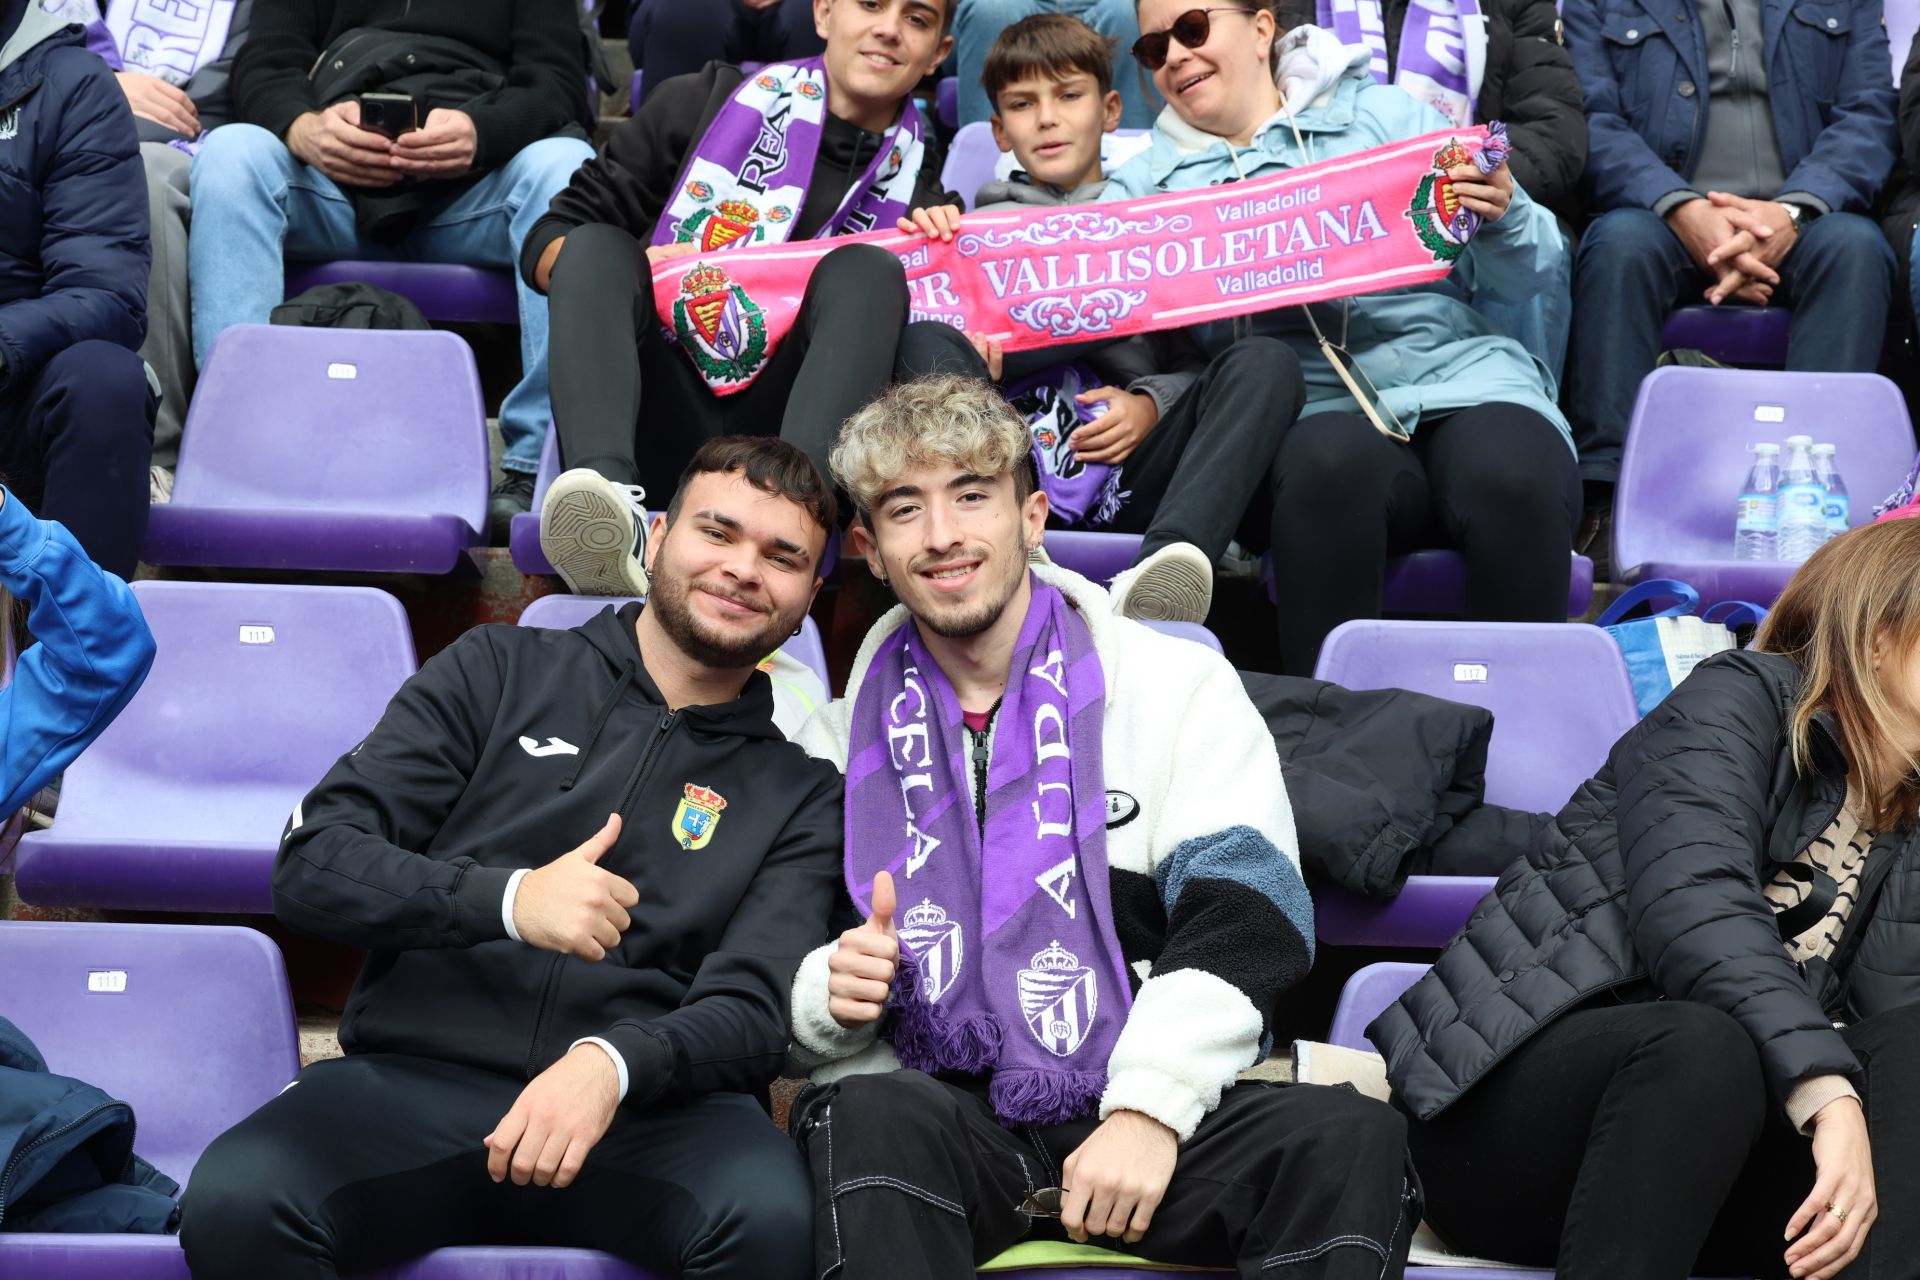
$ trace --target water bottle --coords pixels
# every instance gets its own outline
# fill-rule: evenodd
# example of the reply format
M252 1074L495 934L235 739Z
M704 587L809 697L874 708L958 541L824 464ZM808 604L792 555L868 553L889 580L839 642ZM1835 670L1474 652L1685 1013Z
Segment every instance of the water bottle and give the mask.
M1811 451L1816 476L1826 491L1825 512L1829 538L1836 537L1847 532L1850 526L1850 503L1844 482L1834 465L1836 446L1830 443L1814 444Z
M1763 443L1750 446L1753 460L1736 507L1736 530L1734 559L1744 561L1771 561L1775 559L1778 528L1779 445Z
M1826 492L1815 475L1811 453L1811 436L1798 435L1787 438L1787 459L1781 474L1777 556L1781 562L1802 563L1823 544L1828 535L1825 508Z

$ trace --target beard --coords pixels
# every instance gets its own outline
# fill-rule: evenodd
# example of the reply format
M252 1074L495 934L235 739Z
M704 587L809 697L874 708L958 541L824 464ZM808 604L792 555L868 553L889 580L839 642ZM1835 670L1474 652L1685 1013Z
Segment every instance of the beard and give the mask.
M667 548L663 542L651 580L652 593L646 604L667 636L686 656L708 667L729 670L752 668L769 655L800 625L800 616L789 619L770 613L763 628L746 635L716 631L691 609L692 582L667 564ZM754 602L729 594L727 598L752 606Z
M903 601L920 624L945 639L967 639L985 632L998 622L1027 573L1028 565L1025 555L1015 557L1010 552L997 557L988 554L985 548L969 548L962 558L976 558L982 561L983 576L992 577L986 597L976 603L940 610L936 608L937 596L931 596L917 609L912 602ZM910 567L902 576L916 572ZM935 558L934 563L951 556Z

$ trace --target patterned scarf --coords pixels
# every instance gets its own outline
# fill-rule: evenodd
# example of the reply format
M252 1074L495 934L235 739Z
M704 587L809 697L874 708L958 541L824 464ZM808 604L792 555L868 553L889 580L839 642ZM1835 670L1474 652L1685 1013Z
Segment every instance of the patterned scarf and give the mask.
M1372 54L1371 70L1378 83L1397 85L1416 99L1430 103L1458 128L1473 124L1474 109L1484 72L1485 39L1479 0L1409 0L1399 40L1399 70L1389 79L1382 0L1317 0L1317 25L1332 31L1343 44L1366 46Z
M678 191L656 224L651 244L694 243L703 254L738 246L786 242L804 205L821 143L829 93L823 58L768 66L743 81L700 140ZM725 273L714 268L693 279L668 316L671 330L711 388L722 395L750 384L770 352L760 310L728 288ZM816 239L894 228L896 219L908 213L926 153L922 119L909 98L861 179L849 189L835 213L816 234Z
M1006 399L1028 424L1039 483L1048 496L1050 511L1070 526L1112 524L1131 492L1122 490L1121 467L1079 460L1070 447L1071 436L1080 428L1102 416L1108 407L1102 402L1081 405L1076 398L1083 391L1102 385L1099 379L1080 365L1066 363L1041 372L1006 389Z
M893 1046L909 1069L992 1074L989 1096L1004 1123L1058 1123L1092 1113L1106 1084L1106 1066L1132 1001L1109 900L1102 739L1105 681L1089 628L1057 590L1033 578L1032 600L1016 643L986 775L984 834L970 803L968 746L958 697L909 621L883 640L855 697L847 782L845 867L849 890L863 904L878 870L900 877L902 974L894 995Z

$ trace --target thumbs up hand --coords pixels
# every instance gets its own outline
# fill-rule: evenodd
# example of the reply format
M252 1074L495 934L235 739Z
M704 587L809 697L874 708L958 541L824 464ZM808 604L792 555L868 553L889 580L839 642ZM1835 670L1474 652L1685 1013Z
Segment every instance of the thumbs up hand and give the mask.
M598 866L599 859L618 841L622 823L618 814L610 814L605 825L585 842L522 878L515 894L512 909L514 927L524 942L535 947L598 962L615 946L631 922L628 909L636 905L640 896L630 882Z
M899 961L899 940L894 924L896 897L891 875L883 870L875 875L872 894L872 910L865 923L843 933L829 961L829 1013L842 1027L855 1028L880 1020Z

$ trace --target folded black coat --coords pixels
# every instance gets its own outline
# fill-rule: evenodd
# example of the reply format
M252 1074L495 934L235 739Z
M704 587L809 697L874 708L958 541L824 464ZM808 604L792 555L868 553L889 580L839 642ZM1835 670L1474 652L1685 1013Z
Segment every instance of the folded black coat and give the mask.
M1331 883L1372 898L1397 895L1409 874L1495 875L1523 854L1552 817L1484 803L1485 768L1493 718L1490 711L1406 690L1351 690L1319 680L1242 672L1243 684L1274 735L1294 816L1300 856L1310 882Z

